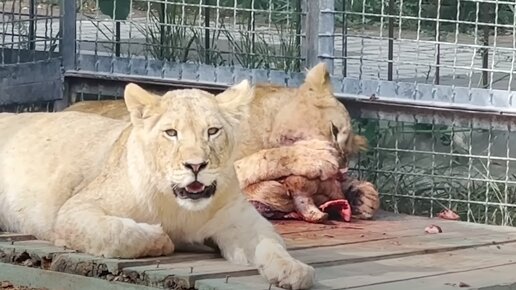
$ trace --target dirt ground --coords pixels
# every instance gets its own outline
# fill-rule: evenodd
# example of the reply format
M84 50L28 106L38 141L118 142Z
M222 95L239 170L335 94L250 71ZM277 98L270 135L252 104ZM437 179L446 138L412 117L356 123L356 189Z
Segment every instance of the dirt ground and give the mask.
M50 290L46 288L34 288L23 286L18 286L14 285L8 281L4 281L0 282L0 289L3 290Z

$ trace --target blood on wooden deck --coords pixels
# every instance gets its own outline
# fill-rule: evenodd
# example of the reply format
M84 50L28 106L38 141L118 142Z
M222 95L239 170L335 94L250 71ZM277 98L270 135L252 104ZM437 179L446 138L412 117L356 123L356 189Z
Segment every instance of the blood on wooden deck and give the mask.
M492 226L432 218L419 217L381 212L374 220L322 225L293 221L280 221L274 222L276 228L283 236L292 255L316 268L317 282L313 290L342 289L511 289L516 286L516 228L497 226ZM218 253L204 249L190 252L178 252L168 257L136 259L106 259L83 254L36 240L30 235L0 233L0 276L0 281L7 280L17 284L29 283L33 287L45 287L49 289L78 289L66 285L81 285L80 289L186 289L213 290L247 289L254 290L280 289L270 285L260 276L254 267L233 265L225 261ZM439 234L426 234L423 229L432 224L440 226L443 232Z

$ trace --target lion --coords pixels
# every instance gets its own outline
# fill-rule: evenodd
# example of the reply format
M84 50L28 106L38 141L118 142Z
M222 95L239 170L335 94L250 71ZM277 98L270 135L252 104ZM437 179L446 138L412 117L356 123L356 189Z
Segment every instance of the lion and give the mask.
M255 95L248 81L242 82L217 95L195 89L174 90L158 97L135 84L127 84L124 93L124 103L129 114L129 122L81 112L73 112L0 114L0 229L30 234L40 239L96 256L115 258L133 258L168 255L183 246L208 240L215 242L224 258L233 263L254 265L267 280L284 288L305 289L313 285L315 277L314 268L295 259L288 252L284 242L271 223L257 212L241 192L233 163L238 156L243 125L249 117L251 104ZM333 161L336 155L329 146L299 144L291 148L301 154L318 157L324 172L334 171ZM321 173L300 162L299 168L315 176Z
M347 158L367 149L367 140L362 136L354 134L349 114L345 107L333 94L332 86L327 68L323 62L308 70L304 83L298 88L291 88L267 84L257 84L254 91L256 95L251 104L250 119L244 124L242 141L235 164L241 187L246 194L249 200L265 204L280 212L293 210L294 206L288 189L277 180L290 176L295 177L298 190L304 186L312 189L300 195L302 201L308 196L318 193L317 197L308 199L309 203L316 199L319 205L344 193L344 197L350 204L353 217L360 219L371 219L380 207L379 194L373 184L350 177L343 180L339 185L342 189L340 193L335 192L334 177L338 172L337 167L326 172L315 155L311 163L309 157L300 155L296 147L286 146L295 143L319 143L325 147L324 142L331 142L343 159L338 161L340 167L347 163ZM122 100L110 100L108 101L86 101L75 103L64 111L79 111L128 121L129 115ZM281 154L281 163L270 162L269 157L275 154ZM297 166L302 163L312 165L311 172ZM311 219L316 221L325 219L320 211ZM317 207L313 205L305 209L305 212L314 212ZM328 188L327 192L321 192L312 188ZM311 174L315 169L322 169L320 174ZM318 184L323 180L327 184Z
M279 94L292 96L283 103L276 106L277 110L274 114L266 147L273 148L287 146L300 142L331 141L339 151L340 172L335 176L326 180L320 179L313 179L300 175L294 175L289 172L280 178L271 178L267 170L259 170L250 173L249 168L255 170L251 162L247 162L243 159L237 161L236 165L242 188L251 202L265 216L271 219L291 218L302 219L308 222L323 223L332 215L336 218L349 222L352 214L349 203L341 188L351 181L347 179L347 159L358 153L367 149L367 140L362 136L353 133L351 119L347 110L333 95L328 73L325 66L321 64L309 71L304 84L295 90L277 87ZM251 182L246 180L255 176L259 177L258 181ZM270 91L257 96L271 97ZM292 155L289 159L298 158ZM375 204L373 208L379 206Z

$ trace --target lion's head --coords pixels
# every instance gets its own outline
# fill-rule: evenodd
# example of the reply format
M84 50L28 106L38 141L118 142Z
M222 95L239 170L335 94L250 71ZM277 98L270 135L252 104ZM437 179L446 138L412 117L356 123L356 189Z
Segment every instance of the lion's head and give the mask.
M351 120L349 113L345 107L334 95L329 73L325 64L320 63L308 71L304 82L296 91L296 96L278 112L274 124L273 131L271 135L271 142L278 144L285 143L290 143L298 140L315 139L320 139L333 142L336 148L340 150L343 157L347 157L367 148L367 140L362 136L356 135L353 131Z
M149 184L143 185L152 187L162 193L174 195L179 205L187 210L201 210L208 205L217 191L217 185L223 183L225 177L232 168L234 148L238 138L240 121L249 116L248 107L254 96L249 81L244 81L215 96L199 89L187 89L170 91L161 97L153 94L134 84L128 84L125 89L124 98L133 128L128 141L129 168L133 168L137 177L146 176Z

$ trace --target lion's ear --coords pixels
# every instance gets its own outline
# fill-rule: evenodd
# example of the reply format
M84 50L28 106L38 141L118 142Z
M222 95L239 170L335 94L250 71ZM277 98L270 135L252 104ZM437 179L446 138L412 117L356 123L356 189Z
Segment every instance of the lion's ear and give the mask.
M126 106L129 112L130 112L131 120L132 122L149 117L152 113L159 106L160 102L159 97L149 92L137 85L133 83L129 83L125 88L124 94L124 98Z
M308 71L305 80L304 85L316 90L324 90L331 89L331 84L329 72L325 63L321 62Z
M231 87L216 96L216 98L220 108L225 112L232 118L238 121L247 116L249 112L250 105L254 98L254 89L251 85L248 80L244 80L238 84Z

